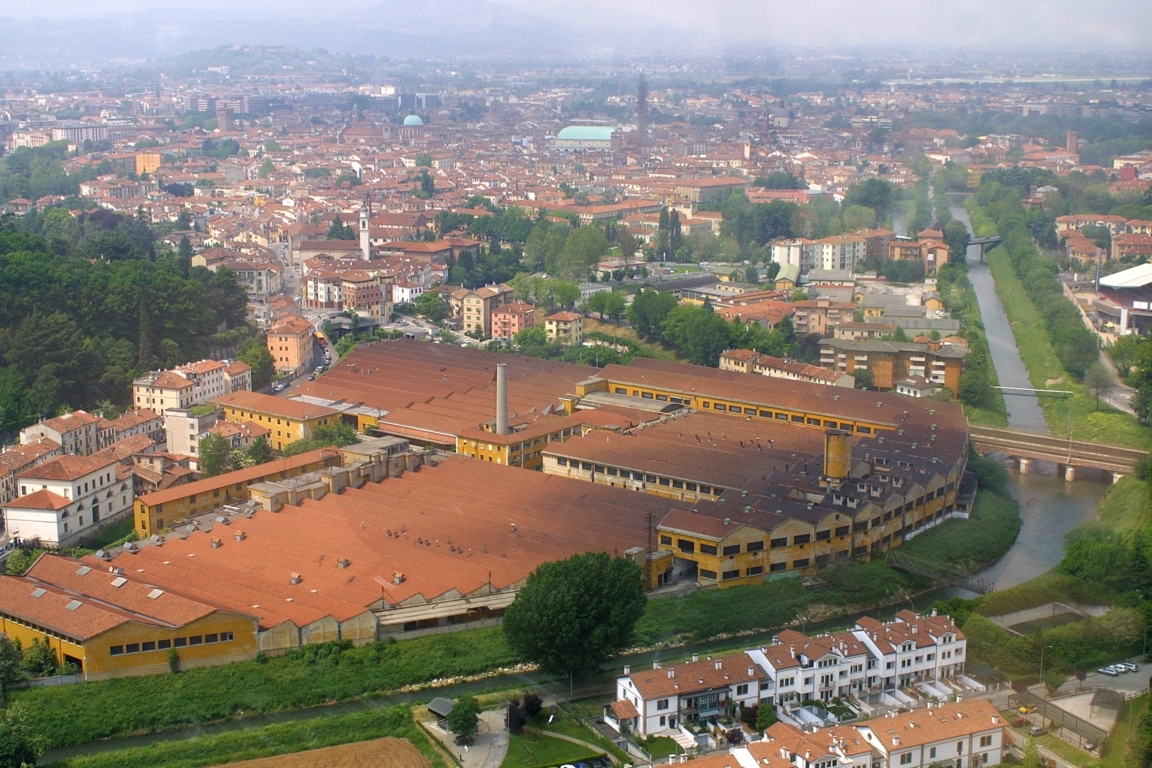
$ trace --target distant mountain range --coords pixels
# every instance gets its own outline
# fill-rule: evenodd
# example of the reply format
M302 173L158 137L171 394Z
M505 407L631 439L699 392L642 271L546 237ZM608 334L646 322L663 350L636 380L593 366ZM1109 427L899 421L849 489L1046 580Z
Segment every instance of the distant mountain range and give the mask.
M674 44L682 33L626 12L607 20L573 10L577 18L548 19L492 0L386 0L372 7L348 15L337 10L321 19L282 18L246 11L241 3L234 14L225 18L220 13L178 9L105 15L97 19L0 18L0 69L95 67L177 56L188 52L227 44L296 46L307 51L319 47L334 51L401 58L447 58L463 55L499 54L564 56L636 50Z

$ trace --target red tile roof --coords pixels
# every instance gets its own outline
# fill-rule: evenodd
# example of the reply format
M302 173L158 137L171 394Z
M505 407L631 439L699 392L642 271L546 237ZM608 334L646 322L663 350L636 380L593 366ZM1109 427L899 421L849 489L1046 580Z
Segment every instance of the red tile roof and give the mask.
M143 579L203 601L258 615L264 629L290 620L301 626L327 616L342 621L361 614L382 599L391 606L419 596L429 600L456 590L464 595L493 586L499 590L519 583L539 564L587 551L622 552L647 543L646 515L660 519L670 509L685 509L687 505L643 494L624 494L615 489L454 456L437 466L282 509L275 514L258 510L251 519L238 519L228 527L166 539L162 546L143 546L137 554L119 554L111 564L143 570ZM392 583L396 571L406 575L402 584ZM290 584L290 573L301 574L300 584ZM236 528L244 530L244 540L235 540ZM341 557L351 561L342 569L336 565ZM220 547L211 547L213 537L223 540ZM172 492L187 493L191 485Z
M222 405L266 415L277 416L301 421L336 415L337 411L293 398L282 398L249 391L240 391L219 397L212 401Z
M44 463L21 472L17 477L42 480L65 481L74 480L114 464L116 460L97 454L89 456L73 455L67 455L54 458Z
M324 448L285 458L182 485L169 489L139 496L139 500L149 506L165 503L191 495L209 492L231 485L257 480L273 474L296 469L339 453L337 448Z

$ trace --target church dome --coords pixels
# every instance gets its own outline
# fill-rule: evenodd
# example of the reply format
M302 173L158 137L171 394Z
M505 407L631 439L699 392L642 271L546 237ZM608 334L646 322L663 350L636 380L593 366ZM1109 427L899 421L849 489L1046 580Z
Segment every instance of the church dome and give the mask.
M403 126L423 126L425 122L417 115L413 114L405 117L403 121Z

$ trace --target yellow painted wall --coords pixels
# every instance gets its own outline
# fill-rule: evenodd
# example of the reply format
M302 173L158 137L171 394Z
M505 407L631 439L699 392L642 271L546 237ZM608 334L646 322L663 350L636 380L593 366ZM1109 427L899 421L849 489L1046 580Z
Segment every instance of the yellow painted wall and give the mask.
M955 489L901 514L902 504L889 510L880 510L874 503L861 508L854 518L848 511L832 511L815 525L796 518L782 522L769 532L745 525L720 541L658 526L658 546L679 558L696 562L699 570L715 572L715 578L698 573L698 582L702 584L718 584L721 588L762 581L764 576L791 571L813 574L821 567L854 557L868 559L875 551L883 552L902 543L901 529L904 525L915 526L954 504L956 493ZM764 540L764 549L759 552L748 552L747 543ZM734 505L731 521L738 524L741 508ZM739 577L723 579L725 571L739 571ZM915 486L910 498L917 497L926 490ZM681 542L692 542L692 552L683 551ZM747 571L763 564L763 574ZM739 550L726 555L725 548L738 546ZM945 485L942 481L936 481L932 490ZM867 527L858 531L858 524Z
M82 644L76 639L68 640L42 629L37 629L8 616L0 615L0 631L8 637L14 643L18 640L23 648L27 649L37 640L47 642L48 646L56 653L58 662L63 660L64 655L80 660L82 665L85 657L85 650Z
M694 409L757 419L773 419L797 425L821 428L839 428L863 434L873 434L879 430L892 430L892 426L861 420L833 420L813 413L791 409L782 409L769 405L715 398L700 393L682 393L678 391L637 385L618 381L608 381L605 391L664 402L680 403ZM718 410L717 405L723 406L723 410ZM782 413L786 418L778 419Z
M141 496L134 501L134 520L136 533L143 538L153 535L173 526L176 521L207 512L226 504L241 503L249 499L248 485L266 481L276 481L319 470L327 466L339 465L341 460L338 455L330 458L314 461L293 469L285 470L277 469L248 482L238 483L228 481L228 475L217 476L221 483L219 487L211 491L203 491L159 504L147 505ZM279 464L269 464L270 468Z
M269 441L274 450L281 450L288 444L300 439L310 439L316 427L339 423L339 416L335 414L301 420L278 415L263 413L233 406L224 405L225 420L241 422L250 421L270 429Z
M65 655L80 661L86 679L93 680L152 673L167 670L170 648L175 646L184 666L210 665L250 658L255 655L257 626L254 619L217 611L177 629L170 629L134 621L128 621L80 644L54 636L41 629L32 628L11 618L0 616L0 631L27 647L36 639L46 641L57 654L58 661L63 661ZM218 637L227 632L233 633L231 640L191 645L192 637L204 639L213 634ZM127 653L130 644L141 645L140 652ZM153 650L143 650L144 643L154 643ZM188 644L176 648L177 639L184 639ZM124 652L113 656L112 649L119 646ZM165 641L169 647L160 647Z

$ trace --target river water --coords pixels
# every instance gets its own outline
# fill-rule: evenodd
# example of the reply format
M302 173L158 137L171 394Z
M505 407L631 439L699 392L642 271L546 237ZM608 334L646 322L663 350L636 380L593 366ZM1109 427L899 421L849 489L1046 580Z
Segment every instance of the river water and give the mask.
M1022 476L1013 465L1009 465L1011 493L1021 505L1022 527L1016 543L1002 559L977 575L995 581L998 589L1014 586L1055 567L1063 557L1066 534L1079 523L1097 516L1097 507L1111 479L1109 474L1077 470L1077 480L1069 483L1056 474L1056 466L1048 462L1033 462L1031 473ZM969 275L976 293L1000 386L1032 387L1018 349L988 266L980 263L978 245L968 250ZM1015 429L1051 434L1035 398L1022 396L1006 396L1009 426ZM954 199L950 207L954 218L971 228L966 210Z

